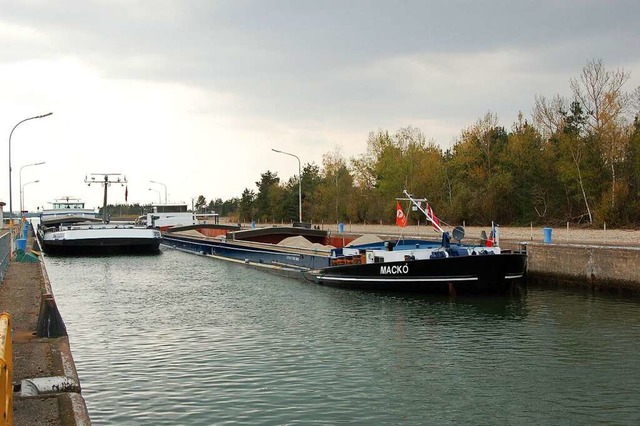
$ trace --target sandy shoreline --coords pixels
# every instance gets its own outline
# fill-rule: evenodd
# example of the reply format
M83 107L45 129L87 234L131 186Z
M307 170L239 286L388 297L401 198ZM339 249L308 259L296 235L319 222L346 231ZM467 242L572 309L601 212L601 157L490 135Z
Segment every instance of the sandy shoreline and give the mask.
M564 227L552 228L552 243L576 243L600 245L640 246L640 230L624 229L594 229L570 228ZM439 234L435 232L431 226L408 226L402 229L392 225L352 224L345 223L344 228L345 233L388 235L402 235L406 237L413 236L432 239L439 239ZM499 227L500 240L514 242L544 242L544 227ZM490 227L473 227L469 226L465 228L466 234L465 241L470 242L480 239L480 235L483 230L489 235ZM323 229L328 230L332 233L338 233L339 227L335 224L313 224ZM259 224L256 226L273 226L273 225Z
M640 231L636 230L609 229L605 230L570 228L552 228L551 234L552 242L557 243L575 243L617 245L640 245ZM544 227L498 227L500 240L526 242L524 241L539 242L544 242ZM399 233L397 227L389 226L361 226L353 226L354 232L373 233L390 232L395 235ZM438 238L439 234L430 227L407 226L403 235L414 235ZM491 227L466 227L465 231L467 240L479 239L483 229L488 235ZM349 227L345 225L345 233Z

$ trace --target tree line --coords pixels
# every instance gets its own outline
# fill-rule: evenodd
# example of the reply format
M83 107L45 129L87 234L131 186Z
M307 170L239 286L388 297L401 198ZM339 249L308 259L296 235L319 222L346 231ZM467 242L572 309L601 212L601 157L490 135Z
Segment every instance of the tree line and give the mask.
M412 127L403 128L394 133L384 130L370 132L366 152L347 161L338 150L324 154L321 167L311 162L303 166L301 181L303 221L314 223L393 223L395 219L395 200L405 189L416 197L426 197L440 219L451 224L485 225L494 220L503 225L546 225L570 223L597 226L638 226L640 222L640 87L632 91L624 91L631 74L623 69L607 70L602 60L591 60L586 63L580 74L569 81L571 97L539 95L535 97L532 119L527 121L521 112L509 130L499 125L497 114L489 112L465 129L451 148L444 150L420 130ZM261 174L255 189L246 188L239 197L224 201L218 199L207 202L203 195L198 198L195 208L213 210L236 221L298 222L298 176L282 181L276 172L267 170ZM412 212L409 216L410 224L425 220Z

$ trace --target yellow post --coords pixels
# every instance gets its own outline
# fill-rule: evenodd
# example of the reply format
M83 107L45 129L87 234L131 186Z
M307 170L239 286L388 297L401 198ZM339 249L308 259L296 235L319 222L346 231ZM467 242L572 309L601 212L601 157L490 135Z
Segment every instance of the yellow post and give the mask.
M11 426L13 423L12 399L13 395L12 372L13 368L12 361L12 346L11 323L11 315L3 312L0 316L0 406L0 426L8 425Z

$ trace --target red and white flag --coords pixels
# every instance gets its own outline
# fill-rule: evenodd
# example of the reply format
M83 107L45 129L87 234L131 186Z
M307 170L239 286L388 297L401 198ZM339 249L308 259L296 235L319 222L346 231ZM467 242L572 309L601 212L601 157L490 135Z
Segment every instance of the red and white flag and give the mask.
M427 214L427 218L431 221L433 226L435 230L440 231L442 230L439 219L436 217L430 205L427 204L426 209Z
M401 207L399 202L397 200L396 215L396 222L397 226L401 227L405 227L407 225L408 219L404 213Z

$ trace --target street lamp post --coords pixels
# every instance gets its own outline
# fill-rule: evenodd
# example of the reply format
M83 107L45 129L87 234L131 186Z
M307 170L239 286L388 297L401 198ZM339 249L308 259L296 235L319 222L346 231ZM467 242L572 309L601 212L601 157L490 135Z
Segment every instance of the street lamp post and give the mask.
M9 202L10 208L10 226L13 227L13 220L12 197L12 183L11 179L12 175L11 160L11 141L12 135L15 129L23 122L35 119L43 118L52 115L52 112L42 115L35 116L24 119L16 124L13 128L10 134L9 139L9 150L8 154L9 170L9 190L10 204Z
M272 149L272 151L294 157L298 160L299 168L299 218L299 222L302 223L302 211L301 192L301 165L300 158L297 156L293 154L286 152L274 149Z
M24 203L22 187L22 183L21 174L23 169L27 167L34 166L42 165L46 163L44 161L42 162L35 163L24 165L20 168L19 175L19 184L21 189L20 196L20 211L22 212L24 209Z
M149 191L153 191L157 192L159 200L159 204L163 203L162 202L161 197L161 192L158 190L152 188L148 188Z
M151 180L150 179L150 183L158 184L164 186L164 199L165 205L167 202L167 186L163 183Z
M21 197L23 197L24 191L24 187L25 187L30 184L37 183L39 182L39 180L36 180L28 182L23 185L21 185ZM22 198L21 199L22 201Z

